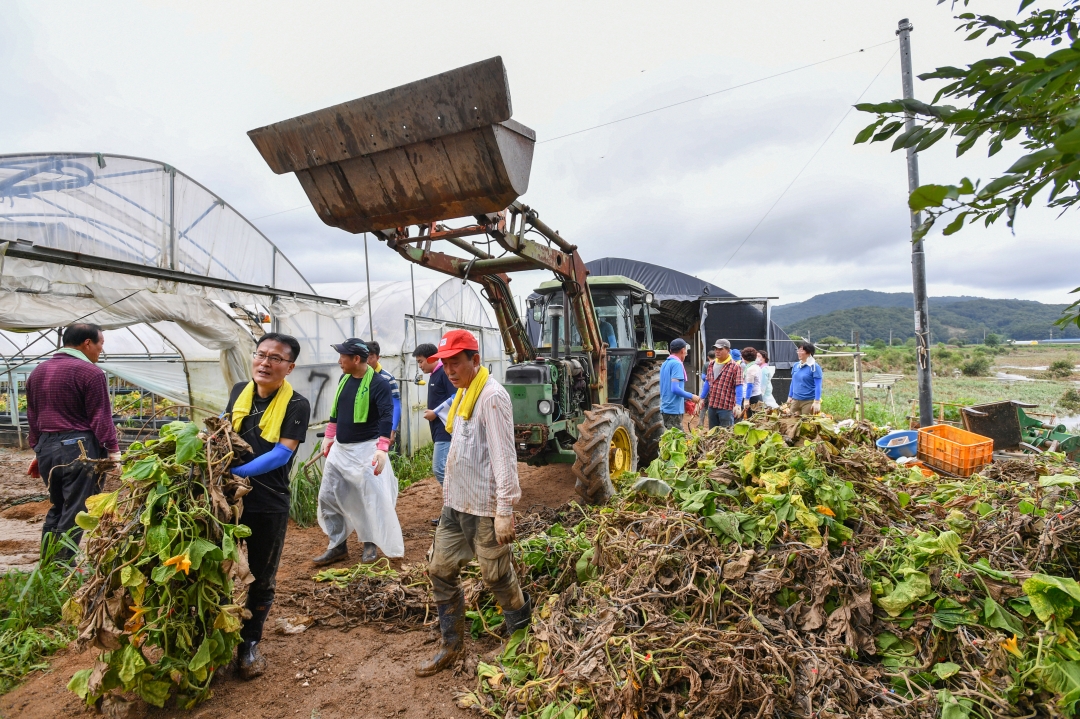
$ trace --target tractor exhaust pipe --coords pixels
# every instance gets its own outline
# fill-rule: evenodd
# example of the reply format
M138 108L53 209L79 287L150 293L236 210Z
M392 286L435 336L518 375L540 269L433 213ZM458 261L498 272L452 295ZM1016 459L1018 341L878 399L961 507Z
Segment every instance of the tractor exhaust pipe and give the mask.
M549 308L549 312L551 319L552 342L551 359L558 360L560 355L560 346L561 322L564 313L564 309L562 305L552 304Z

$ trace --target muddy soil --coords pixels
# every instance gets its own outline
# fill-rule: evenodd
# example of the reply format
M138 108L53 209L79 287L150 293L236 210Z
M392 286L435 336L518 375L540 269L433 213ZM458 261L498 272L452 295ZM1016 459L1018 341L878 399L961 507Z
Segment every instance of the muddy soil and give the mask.
M435 651L437 633L433 626L403 633L388 627L365 625L346 632L316 627L294 636L273 633L277 618L289 616L289 609L279 601L272 609L262 647L270 665L266 675L247 683L230 676L216 684L214 697L188 714L174 709L150 710L148 717L242 717L252 719L263 717L396 717L404 719L435 717L468 717L474 715L455 706L455 693L475 685L475 673L467 670L457 674L449 671L421 680L413 675L413 666ZM87 716L79 700L64 687L74 672L93 664L93 649L79 655L70 649L55 656L50 671L32 674L22 685L0 699L0 717L35 719ZM398 512L405 539L405 563L423 562L435 529L429 522L441 512L441 491L433 477L412 486L399 496ZM309 560L326 548L326 538L318 527L302 529L290 524L285 550L278 575L278 598L310 588L314 569ZM523 497L517 508L526 513L530 508L557 507L574 497L574 482L569 465L534 468L518 465ZM488 656L499 648L493 640L468 641L466 667L474 668L478 658ZM336 566L348 566L358 561L361 551L353 536L349 541L350 558Z
M13 569L31 569L37 561L40 543L41 527L49 507L45 487L41 480L28 476L27 469L34 456L32 451L0 448L0 573Z

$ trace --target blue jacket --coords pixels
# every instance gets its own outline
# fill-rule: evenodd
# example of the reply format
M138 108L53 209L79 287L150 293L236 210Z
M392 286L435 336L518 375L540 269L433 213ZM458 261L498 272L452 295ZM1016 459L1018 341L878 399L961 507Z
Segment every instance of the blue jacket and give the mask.
M792 379L789 392L789 398L802 401L811 400L820 400L822 395L822 383L823 377L821 368L819 364L804 364L800 362L792 368Z
M694 396L684 389L686 377L684 365L678 357L670 356L662 365L660 373L661 413L666 414L680 415L685 413L685 406L684 401Z

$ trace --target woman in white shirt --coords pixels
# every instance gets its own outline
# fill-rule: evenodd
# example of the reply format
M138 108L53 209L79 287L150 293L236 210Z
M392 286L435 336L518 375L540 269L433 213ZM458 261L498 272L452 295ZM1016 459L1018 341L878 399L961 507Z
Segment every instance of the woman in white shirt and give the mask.
M758 353L757 363L760 371L760 377L762 400L766 407L771 408L776 408L779 406L773 396L772 382L775 372L775 367L769 364L769 360L768 353L764 350L759 350Z
M762 400L762 391L760 365L757 363L758 351L755 347L747 347L742 350L742 357L745 363L744 378L745 387L743 403L744 417L752 416L751 407L759 404Z

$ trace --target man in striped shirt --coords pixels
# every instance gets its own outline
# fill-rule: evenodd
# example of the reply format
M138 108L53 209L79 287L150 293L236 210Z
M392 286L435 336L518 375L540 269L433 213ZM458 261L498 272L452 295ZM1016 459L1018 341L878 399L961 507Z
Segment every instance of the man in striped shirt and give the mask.
M433 554L428 569L438 610L442 642L436 656L416 669L417 676L430 676L453 664L464 650L465 604L459 581L460 570L476 556L484 582L502 607L507 635L530 624L531 600L521 589L512 565L510 547L515 537L513 506L520 499L512 406L507 392L482 364L477 339L466 330L450 330L440 341L436 355L457 391L445 427L452 435L443 485L444 505L435 537Z

